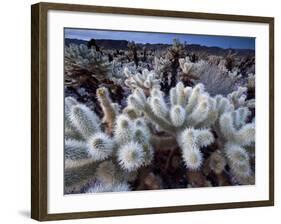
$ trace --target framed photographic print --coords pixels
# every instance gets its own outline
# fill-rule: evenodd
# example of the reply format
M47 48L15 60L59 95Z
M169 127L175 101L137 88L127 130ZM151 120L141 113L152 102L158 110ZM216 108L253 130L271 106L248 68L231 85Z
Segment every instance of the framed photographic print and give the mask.
M265 206L272 206L274 202L274 18L262 17L126 8L48 3L32 4L32 200L32 218L42 221L49 220L130 215Z

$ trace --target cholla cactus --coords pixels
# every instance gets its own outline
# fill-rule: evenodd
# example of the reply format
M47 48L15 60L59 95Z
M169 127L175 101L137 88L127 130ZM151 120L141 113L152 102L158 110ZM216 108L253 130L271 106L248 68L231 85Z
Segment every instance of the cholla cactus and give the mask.
M105 78L109 78L110 70L110 63L104 58L100 52L98 52L92 48L89 49L86 45L81 44L81 45L71 44L65 47L65 75L66 85L79 85L84 82L94 77L99 80L104 80Z
M176 61L174 62L178 62L178 60L181 56L182 57L186 55L185 47L186 43L182 43L177 39L173 39L173 43L171 47L169 47L167 53L166 58L170 60L172 61L170 62Z
M239 88L235 91L227 95L228 98L234 106L234 108L244 107L255 108L255 99L253 99L247 100L247 91L248 91L247 87L237 87Z
M96 114L90 110L87 106L81 104L77 104L77 105L72 106L70 113L66 115L71 122L71 123L78 131L82 136L86 138L90 137L93 133L98 132L100 129L100 121Z
M176 40L172 46L164 45L160 46L146 45L147 49L137 51L137 45L133 43L128 48L118 49L99 48L92 40L88 46L72 44L65 47L65 73L66 95L74 96L77 100L71 97L65 97L65 193L96 193L101 192L167 188L174 187L174 182L162 174L170 175L175 172L184 174L177 179L176 187L189 186L195 187L208 186L222 186L232 184L253 184L254 180L255 108L255 75L249 74L255 72L254 57L230 54L226 55L223 50L214 55L209 55L215 51L198 51L195 47L183 44Z
M87 140L88 145L88 149L89 153L93 159L93 160L97 161L101 161L106 159L110 156L112 155L114 148L114 144L112 139L107 135L101 132L99 132L89 137L88 142Z
M117 118L114 133L115 139L119 146L117 154L117 158L119 163L121 167L128 171L133 171L139 168L144 165L148 165L151 162L153 155L152 149L150 145L150 134L148 129L145 124L140 118L133 120L123 114Z
M171 64L170 60L167 59L162 57L158 58L159 57L155 57L154 60L154 70L157 75L163 79L164 75L164 74L168 74L171 73Z
M119 85L122 85L124 82L124 77L123 73L124 67L123 69L123 64L116 59L113 59L112 63L111 61L111 69L110 73L112 74L111 80L115 83Z
M119 113L119 109L118 104L112 102L107 88L103 87L102 87L98 89L97 88L96 95L101 107L104 114L103 118L103 122L107 124L110 129L112 129L114 125L115 119L118 113Z
M254 89L255 87L255 75L251 73L249 74L248 75L247 79L248 83L247 81L247 87L250 89Z
M138 67L139 61L138 54L137 49L138 51L138 48L134 41L130 42L127 44L127 46L130 51L130 55L134 62L136 66L137 67Z
M211 122L214 118L210 119L209 120L210 116L214 116L213 111L215 108L214 101L204 90L204 86L199 84L193 88L189 87L184 87L180 81L175 88L170 89L170 100L169 105L165 100L163 92L158 89L153 89L151 92L151 97L146 99L146 98L142 90L140 89L135 90L133 94L128 98L128 104L133 106L137 109L142 110L145 114L148 117L155 123L161 127L166 131L170 133L173 133L178 130L182 130L188 127L194 127L201 128L205 127L207 123Z
M99 165L105 161L112 161L109 171L114 169L119 173L125 172L129 174L148 164L152 161L154 149L159 147L159 142L151 133L146 124L148 120L172 137L169 141L175 142L181 149L184 163L189 170L194 171L201 169L204 161L201 149L207 147L215 141L212 131L216 132L221 149L237 183L249 183L252 179L252 175L249 156L244 146L252 146L254 139L254 123L246 124L251 111L246 107L241 107L243 100L236 99L247 99L241 95L246 89L240 89L230 94L227 98L220 95L212 97L205 91L203 85L199 84L194 87L185 87L180 81L174 88L170 89L169 102L160 88L152 88L149 92L149 97L146 96L143 89L137 87L128 98L128 106L124 110L130 108L143 113L145 117L139 117L140 113L130 117L125 112L121 114L109 97L107 89L103 88L98 89L97 94L104 114L103 121L111 124L109 128L111 135L104 133L100 126L101 122L97 115L84 105L71 98L66 98L66 131L73 133L68 136L81 136L81 138L66 138L65 146L66 154L66 191L73 191L81 188L90 180L97 179L105 189L113 189L114 186L128 182L126 178L121 178L122 175L116 174L116 178L102 179L100 173L105 171ZM225 159L220 159L220 165L216 166L214 162L210 165L214 172L219 174L225 166ZM77 178L77 172L81 175L82 171L86 173Z
M241 75L236 72L231 72L227 70L220 69L220 65L212 62L208 63L207 61L201 60L197 62L191 62L188 56L185 58L179 58L179 62L182 73L181 78L180 78L185 85L193 86L195 84L200 84L198 83L204 84L206 92L207 92L211 95L216 96L214 95L221 94L226 95L232 92L236 86L236 84L241 76Z
M130 191L130 186L126 183L120 183L112 185L107 185L99 183L100 184L96 184L88 189L86 192L87 193L93 193L110 192L117 192Z
M237 71L228 71L228 75L231 79L235 81L241 78L243 76Z
M213 136L210 131L206 129L204 130L198 130L191 128L187 128L187 129L183 131L179 137L179 145L181 146L182 150L182 155L185 163L187 167L193 170L199 169L201 167L203 159L202 153L200 152L200 148L203 147L207 146L213 142L214 140Z
M228 164L229 164L232 171L237 182L242 183L246 183L254 181L250 178L252 174L250 164L249 155L244 147L253 145L255 141L255 123L246 123L247 119L251 112L245 107L241 107L236 110L231 112L225 113L220 117L219 123L221 131L220 134L224 142L224 151L228 160Z
M160 88L160 80L157 78L155 73L154 72L150 72L146 69L143 70L142 73L140 73L132 74L128 68L127 67L124 69L124 73L127 78L125 81L125 84L132 89L140 88L144 90L147 92L153 88Z
M195 63L190 61L190 58L188 57L184 58L179 59L179 61L180 67L183 73L184 78L193 79L198 80L200 76L204 67L204 63L206 63L202 60L201 60Z
M246 97L241 98L240 105L238 100L241 96L235 91L227 98L220 96L216 96L217 107L219 114L218 118L216 122L213 126L219 138L219 142L221 146L221 149L224 154L228 164L234 176L234 182L241 184L250 184L254 182L253 178L253 174L251 171L249 155L246 150L245 146L253 146L255 141L255 124L253 119L252 123L246 123L251 113L248 107L242 107L246 103L243 101ZM241 93L241 89L237 91Z
M182 69L183 73L188 75L190 72L192 68L194 63L191 62L189 58L190 57L185 57L187 58L183 58L179 59L180 68Z
M132 171L137 169L142 166L142 165L144 162L144 151L141 145L138 143L131 141L125 144L119 149L118 158L120 164L123 168L129 170L127 171Z
M216 151L210 155L209 160L209 167L214 173L218 175L222 173L224 171L226 164L226 160L221 151L218 150Z
M212 143L214 140L212 133L206 128L210 122L214 122L216 118L214 111L215 109L214 100L209 97L207 93L204 92L204 88L202 85L198 85L194 88L188 87L184 88L183 84L179 82L176 87L170 90L170 107L166 101L165 103L164 93L158 89L151 90L150 98L146 99L144 92L140 89L136 89L132 95L128 99L128 104L143 112L149 119L161 128L175 137L182 149L183 158L187 167L191 169L199 169L202 163L202 157L199 149ZM194 126L196 129L189 129Z
M167 54L166 52L165 58L170 61L171 66L170 67L170 72L166 74L164 72L163 75L164 76L162 80L163 81L162 88L165 92L169 91L170 87L175 86L178 80L178 74L179 62L179 58L185 57L186 55L186 50L185 52L186 44L187 43L183 43L183 45L178 39L174 39L173 41L173 45L167 49Z
M104 133L100 126L101 122L98 116L86 106L77 102L74 98L67 97L65 101L66 108L65 119L68 122L66 131L70 132L74 131L65 141L65 189L66 193L73 192L80 192L86 185L92 181L99 181L98 190L95 187L90 189L89 192L108 191L125 189L129 190L129 187L120 187L126 186L133 172L143 166L149 165L153 157L153 152L150 143L150 133L148 128L142 118L138 118L133 120L124 114L119 115L108 95L107 89L101 88L97 90L98 98L104 113L104 122L112 124L108 128L113 134L113 136ZM81 138L71 138L77 132ZM106 170L110 171L111 175Z
M145 95L141 89L136 89L132 95L128 99L128 104L141 111L155 124L175 138L182 151L182 156L187 168L191 170L198 170L202 166L203 158L200 148L208 146L214 142L214 137L210 129L213 129L220 138L221 143L227 158L229 157L227 147L231 143L238 144L241 140L240 147L254 141L254 135L250 136L254 130L253 124L247 125L245 122L250 113L247 107L242 107L232 100L232 98L227 98L220 95L212 97L204 90L204 86L201 84L196 85L194 88L186 87L185 88L181 82L175 87L170 90L169 102L167 102L163 92L158 89L151 90L150 97L146 99ZM225 117L230 115L233 116L234 121L228 122L227 124L234 122L234 128L223 126ZM227 160L231 167L238 158L232 156L233 160ZM224 136L231 132L232 131L227 138ZM250 142L246 143L247 138ZM235 92L231 94L236 95Z

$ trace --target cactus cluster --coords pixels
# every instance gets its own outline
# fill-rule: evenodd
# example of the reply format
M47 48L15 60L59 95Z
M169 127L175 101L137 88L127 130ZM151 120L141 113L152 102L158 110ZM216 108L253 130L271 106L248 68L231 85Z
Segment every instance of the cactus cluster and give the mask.
M145 123L142 118L132 119L128 116L124 114L119 114L115 104L111 102L106 88L101 88L97 90L98 99L104 112L103 121L92 111L86 106L77 102L73 97L67 97L65 101L65 170L67 175L65 175L65 185L66 193L80 191L84 187L86 182L95 181L95 187L88 191L106 191L122 189L127 185L128 178L140 167L149 165L153 157L153 152L149 141L150 137L150 133ZM101 128L102 122L107 123L109 130L113 129L111 133L105 133Z
M226 67L221 65L221 58L211 58L209 62L202 60L195 62L190 62L190 57L185 58L180 58L179 62L182 74L181 75L181 79L184 83L188 84L193 83L191 84L196 84L200 83L204 84L206 90L209 94L214 95L221 94L226 95L234 91L241 85L242 75L239 69L236 67L231 70L226 69ZM254 74L249 74L247 83L245 86L252 89L255 84ZM215 59L220 62L214 62Z
M140 88L148 91L153 88L158 87L156 88L160 87L160 81L157 77L157 75L153 72L148 71L147 69L143 69L142 72L143 73L138 73L134 74L126 67L125 66L124 73L124 74L127 79L125 80L125 84L130 88L134 89L136 88Z
M83 79L90 78L89 76L93 76L98 79L103 79L109 76L110 66L105 57L101 53L97 51L93 48L89 48L85 45L70 44L70 45L65 47L65 74L66 84L71 85L79 84Z
M92 41L93 46L69 44L65 49L65 85L69 88L65 100L65 170L64 175L65 193L91 193L154 189L177 188L170 180L170 176L175 173L180 187L197 187L255 184L255 87L254 62L252 58L240 58L231 52L224 56L206 55L187 51L187 45L175 40L173 45L163 50L156 51L148 46L142 47L135 43L128 43L127 50L105 49L98 47L96 42ZM77 97L86 88L88 98Z
M216 136L221 147L219 151L223 152L211 160L210 167L216 172L220 172L228 165L235 181L241 184L253 183L253 173L251 169L249 155L246 147L253 146L255 139L255 122L247 123L247 119L251 114L249 109L238 104L231 97L227 98L220 95L213 97L204 91L204 85L198 84L193 88L184 86L180 81L175 87L170 90L169 99L165 98L164 94L157 85L149 91L149 96L145 95L143 89L137 87L128 98L128 104L123 113L119 112L117 105L111 102L106 88L97 89L97 96L104 113L103 121L89 108L70 97L65 98L65 165L66 173L65 178L66 192L80 192L88 181L96 181L88 192L125 190L130 189L127 177L142 167L151 164L155 148L165 149L154 137L156 130L161 130L169 134L181 149L182 158L187 169L191 171L201 170L204 163L202 149L214 143ZM129 108L142 112L131 117L125 112ZM101 129L101 123L106 124L108 133ZM230 96L240 97L234 91ZM154 124L149 128L147 123Z
M204 91L204 86L200 83L193 88L185 87L180 81L176 86L170 90L169 100L166 100L162 91L156 88L152 89L149 97L146 97L142 89L136 89L128 98L128 104L143 112L144 116L150 119L157 127L175 137L179 146L181 147L183 159L187 168L192 170L196 170L201 168L203 162L203 158L200 149L213 143L215 138L212 132L212 129L220 131L216 134L222 134L221 142L221 144L229 145L229 142L236 142L236 146L244 137L248 141L245 145L254 142L254 123L246 124L246 120L250 113L249 108L240 106L236 111L237 106L234 102L227 98L219 95L213 97ZM223 126L226 116L232 116L230 122L229 126ZM240 136L232 139L226 138L225 135L230 132L229 136ZM233 123L237 129L230 125ZM235 95L236 92L229 95ZM240 142L243 147L244 143ZM222 139L227 139L223 142ZM227 153L227 158L230 156ZM232 120L234 119L236 123Z

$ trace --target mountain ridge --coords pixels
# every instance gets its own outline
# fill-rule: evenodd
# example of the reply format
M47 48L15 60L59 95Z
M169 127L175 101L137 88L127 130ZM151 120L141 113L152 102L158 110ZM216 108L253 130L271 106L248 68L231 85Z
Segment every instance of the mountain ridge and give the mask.
M196 44L187 44L186 46L188 51L197 52L205 52L209 54L223 55L227 55L230 51L237 53L239 55L244 56L251 55L251 56L255 55L255 50L251 49L242 49L224 48L213 46L207 46ZM96 44L100 47L104 49L124 50L128 50L127 44L130 42L126 40L122 40L100 39L95 39ZM144 47L148 49L154 50L159 49L165 49L173 45L171 44L161 44L163 43L152 44L148 43L144 44L140 43L136 43L136 44L140 50ZM68 45L67 46L72 43L75 44L83 44L87 45L89 41L78 39L65 38L65 45Z

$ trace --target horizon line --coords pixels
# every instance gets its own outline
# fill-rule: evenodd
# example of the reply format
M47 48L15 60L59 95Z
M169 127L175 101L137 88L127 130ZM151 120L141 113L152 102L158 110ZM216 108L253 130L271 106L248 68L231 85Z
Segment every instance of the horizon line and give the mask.
M239 50L248 50L255 51L255 49L247 48L226 48L218 46L208 46L195 43L186 43L186 45L197 45L202 47L213 48L220 48L226 50L230 49ZM106 40L119 41L123 41L132 42L124 39L113 39L97 38L91 38L90 40L74 38L67 38L67 37L64 39L68 39L82 41L90 41L91 39L100 40ZM146 45L144 44L157 45L173 45L173 43L150 43L148 42L144 43L138 42L134 42L137 44L141 44Z
M135 31L118 31L106 30L90 29L68 28L64 28L64 38L74 39L88 41L91 39L102 40L115 40L126 41L130 42L133 41L138 44L165 44L172 45L174 39L178 39L182 43L186 42L188 46L192 44L208 47L218 47L224 49L240 49L255 50L255 37L222 36L193 34L166 33L147 32Z

